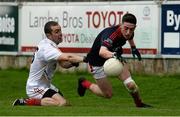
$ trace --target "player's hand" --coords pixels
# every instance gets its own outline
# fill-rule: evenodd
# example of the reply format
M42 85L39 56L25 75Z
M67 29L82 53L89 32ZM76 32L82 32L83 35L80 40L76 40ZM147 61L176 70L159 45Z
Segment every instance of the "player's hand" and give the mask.
M118 47L114 50L114 54L113 57L120 60L121 62L125 62L126 63L125 59L122 57L123 50L122 47Z
M134 59L136 55L139 61L141 61L142 57L141 59L141 55L138 50L138 48L137 50L135 46L132 46L131 49L133 57Z
M126 63L126 60L122 57L120 53L116 52L114 52L113 57L119 60L123 63L123 62Z
M123 51L122 47L119 47L115 48L114 52L116 52L120 57L122 55Z
M72 63L71 62L72 66L78 67L79 65L79 63Z

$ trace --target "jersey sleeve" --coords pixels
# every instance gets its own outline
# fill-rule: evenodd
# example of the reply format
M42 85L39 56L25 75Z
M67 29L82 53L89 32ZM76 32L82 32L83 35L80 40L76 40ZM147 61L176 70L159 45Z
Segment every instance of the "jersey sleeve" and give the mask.
M44 58L46 61L57 60L62 53L60 50L57 50L59 49L52 46L46 46L48 47L44 48Z
M102 40L102 46L104 46L108 48L111 48L113 44L113 41L109 38L105 38L107 39Z
M113 45L113 40L108 36L110 35L106 35L108 34L104 31L101 36L101 46L106 46L104 47L111 48Z

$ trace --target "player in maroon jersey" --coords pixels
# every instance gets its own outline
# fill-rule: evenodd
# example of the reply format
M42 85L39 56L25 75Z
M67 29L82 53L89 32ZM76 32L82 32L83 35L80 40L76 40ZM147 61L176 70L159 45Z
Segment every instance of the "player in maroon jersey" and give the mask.
M144 103L143 102L140 97L138 87L134 80L133 80L127 64L123 57L121 56L123 52L122 46L128 41L131 47L132 52L134 59L136 55L139 61L140 59L141 61L141 56L135 44L133 39L134 35L134 29L135 31L137 21L135 16L132 14L128 13L123 16L122 20L122 24L119 25L106 28L101 32L99 34L96 38L90 51L85 59L85 61L89 63L90 68L94 78L96 82L96 84L89 81L83 77L81 77L78 81L78 93L80 96L84 96L86 89L89 89L90 91L98 96L101 96L107 98L111 98L113 94L112 93L112 87L110 83L108 82L106 74L104 73L103 66L104 62L108 59L114 57L122 61L124 66L123 71L117 79L121 80L128 91L131 95L134 100L136 107L153 107Z

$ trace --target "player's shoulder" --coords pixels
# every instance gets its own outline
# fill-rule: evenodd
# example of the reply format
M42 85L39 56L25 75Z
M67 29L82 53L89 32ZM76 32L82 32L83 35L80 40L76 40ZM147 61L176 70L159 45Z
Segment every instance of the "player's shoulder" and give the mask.
M120 25L114 25L112 26L106 28L108 29L115 29L119 28Z
M56 48L57 45L50 40L48 39L44 39L40 41L38 46L42 48Z
M103 30L106 31L111 31L109 32L114 31L119 28L120 25L115 25L108 27Z

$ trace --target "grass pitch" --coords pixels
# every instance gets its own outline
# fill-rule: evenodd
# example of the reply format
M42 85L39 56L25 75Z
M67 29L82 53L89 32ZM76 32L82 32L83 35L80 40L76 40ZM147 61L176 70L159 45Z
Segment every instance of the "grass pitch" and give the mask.
M90 80L94 82L90 74L86 73L56 73L53 80L53 84L59 88L63 93L66 99L67 99L71 102L72 106L66 107L57 107L27 106L20 106L12 107L11 105L13 101L17 98L26 97L25 90L26 81L28 76L28 70L14 70L0 70L0 116L51 116L49 115L56 116L175 116L180 115L180 75L165 76L157 76L137 75L133 75L133 77L140 88L141 96L145 103L151 104L155 108L137 108L135 107L131 97L125 89L122 83L115 78L109 78L110 82L112 83L114 96L110 99L105 99L101 97L97 97L89 91L87 91L85 97L79 97L76 90L77 88L77 80L79 76L86 76Z

